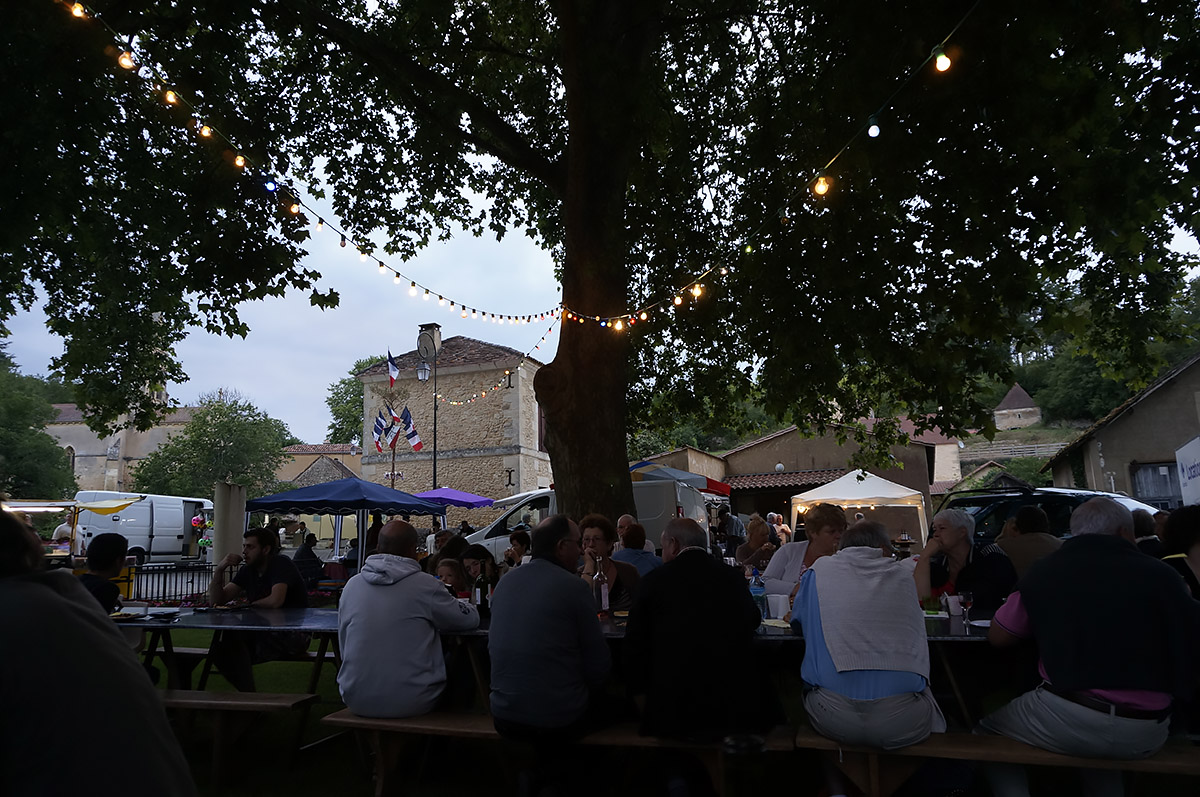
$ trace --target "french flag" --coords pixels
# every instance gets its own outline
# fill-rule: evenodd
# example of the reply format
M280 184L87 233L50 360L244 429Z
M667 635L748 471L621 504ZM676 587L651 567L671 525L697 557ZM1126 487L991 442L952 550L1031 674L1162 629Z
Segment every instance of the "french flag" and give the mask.
M391 354L389 347L387 355L387 359L390 382L390 386L393 386L400 373L397 363Z
M411 446L413 451L420 451L423 446L409 410L406 405L398 418L404 429L405 435Z
M385 428L385 420L382 412L379 412L374 422L373 435L374 442L378 452L382 452L383 448L381 442L381 435L383 435Z

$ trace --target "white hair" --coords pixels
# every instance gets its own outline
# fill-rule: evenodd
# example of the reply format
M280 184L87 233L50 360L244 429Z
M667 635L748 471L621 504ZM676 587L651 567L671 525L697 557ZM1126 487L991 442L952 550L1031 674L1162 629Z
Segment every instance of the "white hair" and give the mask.
M1070 518L1070 530L1073 535L1099 534L1113 536L1120 535L1122 529L1133 530L1133 516L1129 509L1107 497L1096 497L1085 502L1075 509Z
M939 512L934 516L933 521L935 524L939 519L943 519L953 527L962 527L966 529L968 540L974 542L975 521L972 515L962 509L945 509Z

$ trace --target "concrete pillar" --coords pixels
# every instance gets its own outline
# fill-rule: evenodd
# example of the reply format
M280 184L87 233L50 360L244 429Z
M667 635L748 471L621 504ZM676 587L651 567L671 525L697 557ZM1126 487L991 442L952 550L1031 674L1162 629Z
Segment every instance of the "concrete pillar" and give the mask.
M218 481L214 486L214 523L212 555L212 561L218 562L231 552L241 554L245 520L246 489L240 485Z

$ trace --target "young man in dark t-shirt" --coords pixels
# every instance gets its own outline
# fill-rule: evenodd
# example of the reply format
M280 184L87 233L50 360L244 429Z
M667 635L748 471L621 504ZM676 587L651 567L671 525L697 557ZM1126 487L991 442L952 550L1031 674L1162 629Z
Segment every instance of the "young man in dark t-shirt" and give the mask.
M249 529L244 535L243 555L229 554L217 565L208 592L210 605L220 605L244 596L251 607L262 609L307 608L307 594L303 579L292 561L280 553L277 534L270 529ZM243 632L223 632L214 642L210 652L213 662L228 681L241 691L255 691L252 669L253 664L298 654L307 649L311 636L305 633L284 631ZM224 573L243 560L243 565L230 583L224 583Z
M106 613L111 614L121 608L119 587L110 580L117 577L124 565L128 550L128 541L123 535L115 533L106 533L96 536L88 547L87 558L88 571L79 577L82 584L97 600Z

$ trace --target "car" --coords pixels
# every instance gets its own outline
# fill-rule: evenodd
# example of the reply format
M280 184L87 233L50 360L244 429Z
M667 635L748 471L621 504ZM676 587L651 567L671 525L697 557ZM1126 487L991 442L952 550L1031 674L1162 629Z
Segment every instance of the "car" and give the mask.
M948 493L938 509L960 509L968 512L975 520L975 542L989 542L995 539L1002 529L1005 522L1023 506L1032 505L1041 507L1050 520L1050 533L1062 538L1070 535L1069 523L1071 514L1079 505L1095 497L1108 497L1131 510L1143 509L1155 514L1158 510L1154 507L1123 494L1080 489L1047 487L1024 489L1004 488L974 490Z

